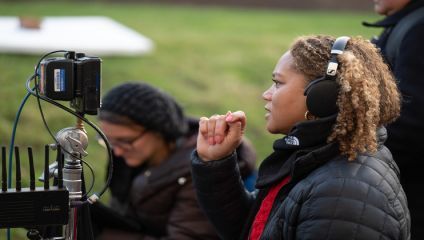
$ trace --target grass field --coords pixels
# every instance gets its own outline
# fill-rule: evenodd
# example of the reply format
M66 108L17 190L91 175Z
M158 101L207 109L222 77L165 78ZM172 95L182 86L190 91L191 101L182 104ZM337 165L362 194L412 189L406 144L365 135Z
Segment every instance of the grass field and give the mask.
M351 35L369 38L378 32L362 27L361 21L366 20L371 21L379 18L372 13L299 11L281 10L257 10L253 9L184 7L151 5L121 5L88 3L0 3L0 16L78 16L97 15L108 16L148 36L155 42L156 48L151 55L136 57L115 57L103 58L102 72L103 76L103 93L115 85L128 80L143 80L163 89L171 94L182 104L189 115L198 116L224 113L228 110L242 110L246 112L248 119L247 135L257 149L259 163L272 149L272 141L281 136L273 136L267 133L264 127L264 102L261 98L261 94L271 83L271 73L277 60L296 36L314 34ZM13 121L21 100L26 92L24 85L40 56L0 54L0 145L7 145L10 140ZM32 97L24 109L17 133L16 143L21 146L34 146L39 167L42 158L41 151L43 145L52 141L42 123L35 101ZM96 171L96 190L103 185L106 156L102 148L94 141L90 141L88 161ZM74 124L74 118L67 114L43 103L48 124L54 132ZM89 139L94 139L94 132L88 128ZM25 239L18 232L12 239ZM3 230L0 230L0 239L4 239ZM94 117L89 118L94 121Z

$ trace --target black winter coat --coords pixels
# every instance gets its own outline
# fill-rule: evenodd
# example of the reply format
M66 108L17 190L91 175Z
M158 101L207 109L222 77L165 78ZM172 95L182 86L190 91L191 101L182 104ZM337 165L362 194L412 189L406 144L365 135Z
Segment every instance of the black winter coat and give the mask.
M420 173L421 171L415 167L421 166L418 158L421 154L421 150L424 146L422 139L424 135L424 75L423 71L424 67L424 18L420 22L414 25L405 35L401 43L398 58L393 62L388 62L396 78L402 96L401 117L394 123L388 126L387 125L388 137L386 144L391 151L402 172L406 176L407 172L414 173ZM372 41L381 49L384 58L386 55L386 44L393 28L401 19L418 8L424 7L424 1L413 1L403 9L374 24L364 23L367 27L380 27L384 29L381 35Z
M205 162L200 159L195 151L192 156L192 170L194 183L201 206L218 231L222 239L247 239L252 222L262 200L271 186L277 183L287 176L291 175L291 181L280 190L275 201L264 230L260 239L284 240L301 239L361 239L365 240L378 239L409 239L410 218L405 195L399 182L398 169L389 151L381 142L377 154L361 154L353 161L348 161L346 157L340 155L337 144L333 143L325 144L329 125L325 123L312 123L301 124L288 136L275 142L274 146L275 152L261 164L257 186L260 190L255 194L245 193L238 173L235 154L221 160ZM384 141L387 133L383 127L380 132L380 140ZM300 141L288 141L294 139Z
M407 195L412 219L412 237L415 239L424 239L424 207L421 200L423 191L422 170L424 165L423 163L422 150L424 146L423 138L424 134L424 32L424 17L419 22L412 26L405 35L400 45L400 49L399 54L394 61L389 63L396 78L402 96L401 115L395 122L387 126L388 135L388 139L385 145L389 148L393 156L401 171L401 182ZM383 28L384 30L380 36L374 42L381 50L384 57L386 57L386 47L387 41L392 32L393 27L407 15L417 9L424 7L424 0L413 0L405 8L397 12L374 24L369 24L365 23L366 26Z

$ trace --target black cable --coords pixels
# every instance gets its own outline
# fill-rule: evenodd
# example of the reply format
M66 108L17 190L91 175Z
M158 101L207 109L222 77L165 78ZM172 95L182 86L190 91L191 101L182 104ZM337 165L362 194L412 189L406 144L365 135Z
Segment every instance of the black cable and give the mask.
M31 94L35 96L36 98L42 120L45 127L49 133L50 135L57 145L60 145L56 138L50 129L46 121L44 113L42 109L40 99L41 95L39 93L39 86L37 81L38 71L41 61L46 57L52 54L62 52L68 53L70 51L62 50L56 50L58 51L53 51L42 56L38 62L36 66L35 71L33 77L30 79L34 79L34 83L35 95L34 95L32 91ZM79 157L75 156L70 153L64 148L62 148L63 151L68 154L73 156L77 159L83 161Z
M44 113L42 109L40 99L38 82L37 81L38 71L41 61L46 57L52 54L62 52L66 53L69 51L61 50L56 50L58 51L53 51L46 54L42 56L38 62L34 71L34 76L35 90L36 94L35 95L37 99L37 102L40 114L44 125L47 130L51 136L54 140L56 144L59 144L57 140L53 134L48 126L45 118Z
M113 169L112 150L109 142L107 138L101 130L97 126L87 119L79 114L68 108L55 101L54 101L49 98L39 95L38 92L37 87L35 87L36 91L35 92L31 89L30 84L31 80L36 78L36 74L27 79L26 86L27 92L31 94L36 97L39 101L40 99L45 101L60 108L65 111L75 116L83 121L93 128L102 138L105 141L108 153L109 166L107 179L105 184L102 190L98 193L100 198L106 191L111 181ZM50 131L49 131L54 140L55 140L56 144L60 145L57 140ZM38 71L38 65L35 70ZM42 59L38 62L41 63ZM54 52L60 52L59 50ZM65 152L67 151L62 148ZM46 54L44 57L48 55ZM82 159L78 159L82 161Z
M107 190L107 186L109 186L111 180L113 168L112 154L112 150L109 142L103 132L94 124L90 121L89 120L68 108L46 97L39 95L38 97L43 100L56 106L64 110L80 119L86 123L94 129L102 138L105 141L108 152L108 156L110 164L109 167L109 172L105 187L99 194L100 196ZM28 92L33 95L36 96L34 91L32 91L29 85L32 78L31 76L27 81L27 85L26 87ZM63 151L67 151L66 150L62 148ZM78 158L78 159L82 161L83 160Z
M89 188L86 192L82 197L83 198L87 197L88 193L91 192L92 188L93 189L95 181L95 176L94 171L91 165L87 162L83 160L81 160L83 164L84 163L89 168L91 172L92 178L91 184Z

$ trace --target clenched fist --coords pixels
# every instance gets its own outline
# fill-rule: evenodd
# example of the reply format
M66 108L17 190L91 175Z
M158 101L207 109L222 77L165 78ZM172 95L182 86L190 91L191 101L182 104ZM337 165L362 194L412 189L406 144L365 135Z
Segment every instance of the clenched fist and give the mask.
M200 118L199 127L199 131L197 141L197 152L200 158L205 161L218 160L230 155L238 147L241 142L246 124L246 118L245 113L241 111L238 111L233 113L229 112L224 115L214 115L209 118L205 117Z

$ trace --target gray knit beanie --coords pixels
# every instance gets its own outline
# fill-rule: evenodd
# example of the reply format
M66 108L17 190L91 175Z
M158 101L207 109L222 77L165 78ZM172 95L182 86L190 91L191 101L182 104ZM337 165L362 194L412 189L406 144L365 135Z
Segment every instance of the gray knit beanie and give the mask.
M161 91L145 83L135 82L128 82L113 88L103 97L99 117L102 121L102 112L112 113L115 115L127 117L136 123L142 126L148 130L154 131L159 133L168 141L173 141L184 135L188 130L188 124L182 109L176 101L172 97Z

